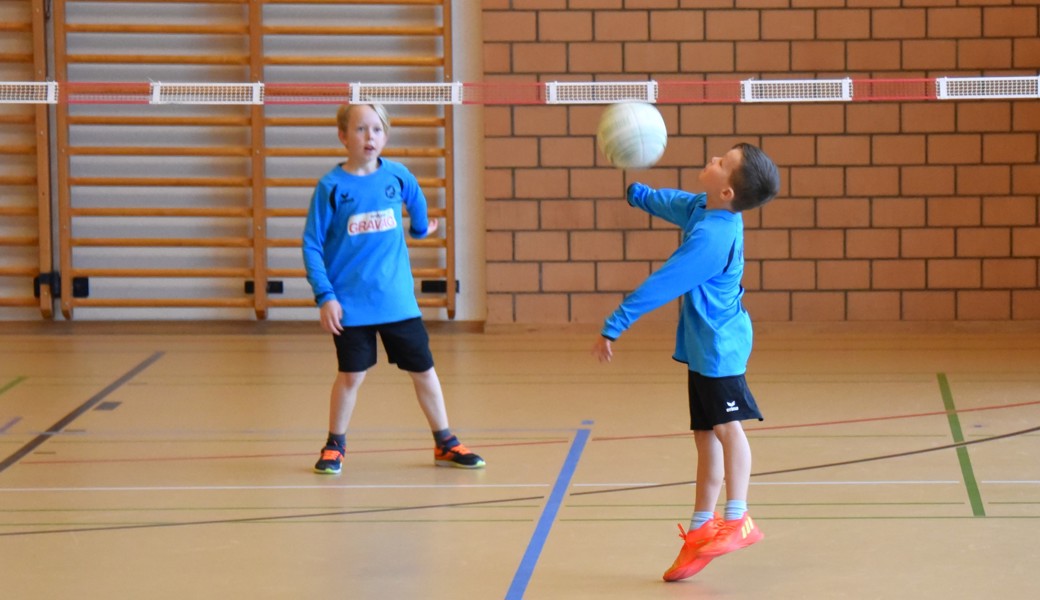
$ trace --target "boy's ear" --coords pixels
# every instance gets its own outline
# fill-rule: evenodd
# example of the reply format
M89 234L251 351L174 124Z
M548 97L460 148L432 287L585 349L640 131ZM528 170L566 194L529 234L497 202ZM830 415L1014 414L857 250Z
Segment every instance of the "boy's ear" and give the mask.
M733 201L735 197L735 191L731 186L727 186L720 191L720 196L722 200L728 203Z

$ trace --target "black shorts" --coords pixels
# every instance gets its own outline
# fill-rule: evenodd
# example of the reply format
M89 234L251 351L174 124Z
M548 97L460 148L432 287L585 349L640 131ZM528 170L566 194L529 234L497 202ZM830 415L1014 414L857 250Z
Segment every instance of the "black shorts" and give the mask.
M420 316L412 319L391 323L364 326L344 327L342 333L332 336L337 350L338 370L342 372L354 373L366 371L377 363L376 335L378 332L390 363L395 364L402 370L418 373L425 372L434 366L432 354L429 347L429 337Z
M692 371L688 371L688 387L691 430L711 430L714 426L734 421L753 419L764 420L747 385L744 375L717 378L707 377Z

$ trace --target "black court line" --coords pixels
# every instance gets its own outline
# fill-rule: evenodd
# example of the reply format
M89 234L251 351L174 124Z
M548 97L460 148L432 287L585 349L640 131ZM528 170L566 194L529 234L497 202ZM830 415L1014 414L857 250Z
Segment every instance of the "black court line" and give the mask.
M751 477L759 477L782 474L787 474L834 467L852 465L917 455L951 449L959 449L971 445L1011 438L1036 432L1040 432L1040 426L1030 428L970 441L964 441L933 447L903 452L822 464L755 473L751 473ZM571 496L579 496L600 494L616 492L652 489L681 486L695 484L696 480L685 481L624 487L572 493Z
M136 524L44 530L0 532L0 538L7 537L54 534L116 531L194 526L291 521L305 519L414 511L419 510L480 506L538 500L545 500L545 495L461 502L426 505L416 505L289 515L276 515L246 518ZM975 440L898 453L830 463L757 473L753 473L752 477L791 473L864 463L928 453L1011 438L1040 431L1040 426ZM682 486L696 484L695 480L625 487L572 493L568 496L581 496Z
M0 474L23 458L31 453L38 447L72 423L79 417L99 404L109 395L132 379L163 356L164 352L155 353L107 386L102 390L54 424L48 429L34 438L0 463Z
M488 505L537 500L542 500L546 496L528 496L511 498L425 505L413 505L393 507L384 507L346 511L340 511L291 515L279 515L196 521L150 523L78 528L0 533L0 537L104 531L115 531L141 529L153 529L188 526L254 523L289 521L293 520L384 513L402 512L406 511Z

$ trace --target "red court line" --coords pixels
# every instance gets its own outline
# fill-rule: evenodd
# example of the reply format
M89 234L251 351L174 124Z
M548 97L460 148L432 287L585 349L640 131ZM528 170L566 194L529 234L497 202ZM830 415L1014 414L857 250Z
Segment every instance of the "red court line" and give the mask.
M923 417L940 416L947 416L955 414L1005 409L1026 406L1039 405L1040 401L1029 401L1004 405L997 405L967 409L960 409L953 411L946 410L874 417L795 424L758 427L745 427L746 432L754 432L839 425L872 422L880 422ZM677 433L631 436L596 437L593 441L618 441L622 440L676 437L690 436L690 431Z
M255 454L225 455L206 455L182 457L143 457L104 459L90 459L44 460L22 461L21 464L30 465L85 464L156 462L198 461L236 459L274 458L309 456L316 455L315 451L305 453L277 453ZM431 451L433 446L423 446L421 447L357 450L350 450L347 454L368 454ZM481 444L479 448L496 447L510 447L569 443L566 439L524 442L509 442L486 444ZM206 443L213 443L210 439Z
M871 422L880 422L914 418L996 410L1038 405L1040 401L1030 401L1003 405L997 405L950 411L937 411L829 421L760 427L747 427L746 431L753 432L829 426ZM107 459L30 460L20 461L25 465L92 464L149 462L166 462L276 458L311 456L312 452L305 453L278 453L176 457L142 457ZM622 441L691 436L690 431L674 433L634 435L630 436L594 436L590 441L594 442L607 441ZM524 442L507 442L487 444L481 444L479 448L528 446L568 443L566 439ZM430 446L417 447L359 450L351 450L349 454L367 454L430 451Z

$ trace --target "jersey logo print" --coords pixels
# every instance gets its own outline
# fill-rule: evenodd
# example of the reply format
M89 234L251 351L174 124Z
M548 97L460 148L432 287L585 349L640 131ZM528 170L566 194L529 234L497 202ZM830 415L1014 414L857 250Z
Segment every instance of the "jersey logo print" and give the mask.
M393 185L388 185L385 190L385 195L387 199L392 200L397 196L397 190Z
M377 233L396 229L398 225L393 208L384 210L355 214L350 217L347 224L347 233L351 236L373 233Z
M339 206L353 201L348 192L342 192L338 193L338 186L333 186L328 199L331 210L335 212Z

